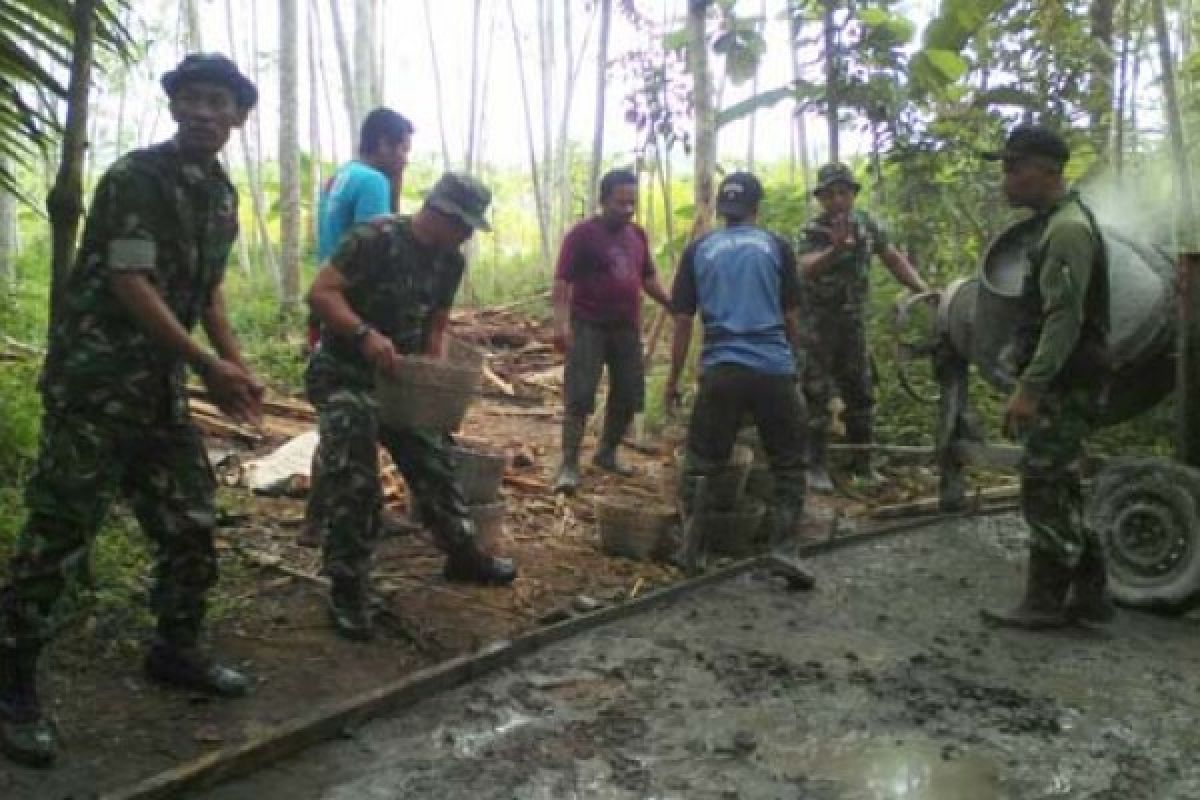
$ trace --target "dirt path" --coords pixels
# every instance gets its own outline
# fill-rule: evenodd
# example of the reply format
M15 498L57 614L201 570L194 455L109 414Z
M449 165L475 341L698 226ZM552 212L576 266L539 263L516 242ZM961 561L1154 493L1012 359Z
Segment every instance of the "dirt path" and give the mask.
M513 669L428 701L397 718L378 721L256 776L204 794L215 800L247 800L264 797L313 798L804 798L811 800L1019 800L1062 798L1165 800L1200 797L1200 767L1194 756L1200 737L1194 721L1200 653L1195 622L1124 613L1110 634L1024 635L985 629L976 610L992 598L1010 599L1018 589L1021 528L1011 517L957 524L816 558L820 584L813 594L790 595L767 578L750 576L643 617L597 630L532 656Z

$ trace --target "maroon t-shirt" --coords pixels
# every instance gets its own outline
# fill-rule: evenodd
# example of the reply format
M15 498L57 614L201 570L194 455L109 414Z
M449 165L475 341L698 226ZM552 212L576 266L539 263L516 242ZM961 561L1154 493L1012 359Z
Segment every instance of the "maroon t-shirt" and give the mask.
M653 274L655 268L649 252L646 234L637 224L629 223L615 232L606 227L599 217L593 217L574 226L562 240L555 277L571 284L571 313L573 318L600 323L639 323L642 285L645 278Z

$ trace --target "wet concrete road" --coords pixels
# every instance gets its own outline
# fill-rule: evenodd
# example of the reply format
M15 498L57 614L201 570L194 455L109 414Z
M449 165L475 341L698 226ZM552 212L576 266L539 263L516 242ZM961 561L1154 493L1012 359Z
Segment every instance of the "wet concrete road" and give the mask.
M678 604L556 645L505 671L422 703L398 717L380 720L245 780L203 793L217 800L419 798L786 798L817 800L1026 800L1069 798L1100 800L1200 800L1200 732L1197 721L1200 630L1193 619L1169 620L1125 612L1108 633L1022 634L989 630L979 621L978 608L990 600L1010 601L1020 588L1022 527L1010 517L959 523L814 559L819 585L811 594L791 594L767 576L746 576Z

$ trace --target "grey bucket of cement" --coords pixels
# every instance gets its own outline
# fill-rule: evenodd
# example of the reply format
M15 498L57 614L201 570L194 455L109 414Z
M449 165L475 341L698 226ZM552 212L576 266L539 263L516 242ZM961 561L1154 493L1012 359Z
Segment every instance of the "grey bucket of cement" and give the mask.
M485 443L474 440L460 438L451 450L465 498L469 504L484 504L493 502L496 498L502 483L507 460L504 452Z
M1173 369L1172 353L1175 334L1175 268L1166 254L1129 238L1109 227L1100 226L1107 252L1110 293L1110 328L1108 346L1111 373L1107 375L1108 397L1103 422L1109 424L1128 418L1156 404L1171 389ZM956 282L943 294L939 315L939 328L992 386L1008 392L1016 380L1006 356L1019 316L1021 287L1030 269L1029 251L1035 244L1041 226L1033 220L1026 220L1009 227L991 242L984 254L977 278Z

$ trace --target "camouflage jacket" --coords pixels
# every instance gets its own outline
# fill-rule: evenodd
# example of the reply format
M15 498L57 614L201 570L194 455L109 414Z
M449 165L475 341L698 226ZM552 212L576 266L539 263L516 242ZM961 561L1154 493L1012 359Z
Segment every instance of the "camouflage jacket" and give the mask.
M74 411L137 424L179 422L186 420L185 365L179 357L155 343L110 290L110 277L116 273L146 273L173 314L187 330L193 329L223 278L227 260L238 230L236 190L217 161L205 166L184 162L174 141L127 153L104 174L95 191L77 258L64 290L58 319L50 335L49 348L40 383L46 409L51 412Z
M352 309L370 326L391 339L398 352L408 354L424 352L428 345L433 313L451 308L465 269L465 260L459 251L437 251L423 245L413 236L411 216L377 217L359 226L346 235L330 260L331 266L339 271L346 283L345 296ZM321 343L310 360L307 377L310 398L316 399L340 387L369 388L375 383L372 371L355 343L326 330L322 334Z
M805 281L806 294L813 307L848 306L861 306L865 300L869 284L870 261L873 255L882 255L889 245L885 230L866 212L855 209L851 213L855 248L844 253L831 265L814 278ZM822 214L813 219L802 231L797 244L797 254L801 255L821 250L829 246L830 240L826 229L830 221L828 215Z

